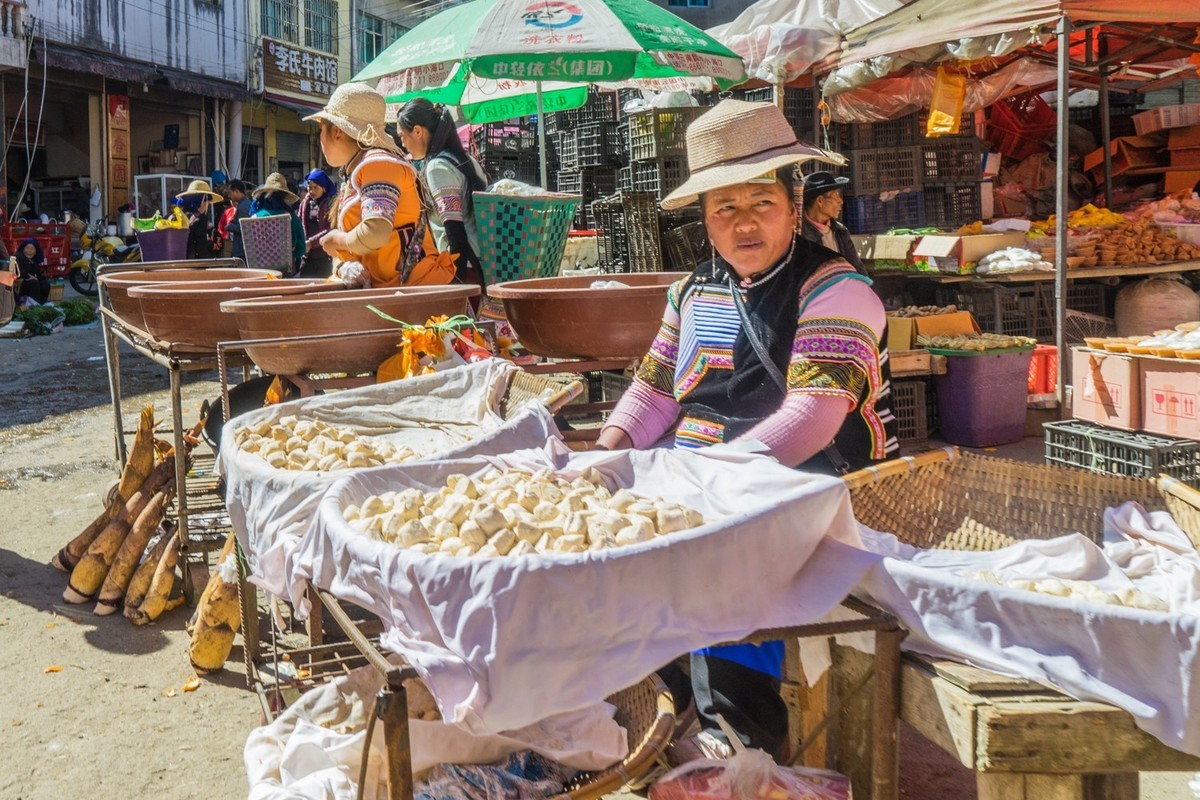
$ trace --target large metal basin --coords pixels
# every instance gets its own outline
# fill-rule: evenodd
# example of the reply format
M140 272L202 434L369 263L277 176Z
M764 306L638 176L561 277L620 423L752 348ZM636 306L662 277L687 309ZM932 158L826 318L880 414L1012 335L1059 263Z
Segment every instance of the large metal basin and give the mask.
M536 355L560 358L635 358L645 354L659 329L670 284L686 277L688 273L632 273L611 275L544 278L495 284L488 288L489 296L502 301L508 321L523 347ZM599 280L613 280L626 285L620 288L590 288Z
M262 280L279 277L281 273L273 270L240 268L219 268L205 269L181 268L177 269L163 269L124 271L100 275L97 281L105 286L113 312L129 325L140 330L146 330L146 324L141 312L140 301L129 296L129 290L136 286L166 282L208 282L213 286L229 286L241 284L253 280Z
M306 336L372 331L370 336L314 341L282 341L247 347L248 355L265 373L286 375L374 371L381 362L394 353L402 338L402 329L372 312L367 306L373 306L394 318L415 325L423 324L431 316L463 314L469 298L480 294L479 286L448 285L352 290L318 296L282 296L221 302L221 311L235 318L241 340L270 339L290 339Z
M157 340L174 344L177 348L214 351L218 342L238 340L239 334L236 318L220 311L220 304L225 301L271 296L292 296L302 294L347 291L341 282L330 282L313 279L281 279L277 280L248 280L235 285L214 286L212 281L155 283L131 287L127 294L139 303L145 329Z

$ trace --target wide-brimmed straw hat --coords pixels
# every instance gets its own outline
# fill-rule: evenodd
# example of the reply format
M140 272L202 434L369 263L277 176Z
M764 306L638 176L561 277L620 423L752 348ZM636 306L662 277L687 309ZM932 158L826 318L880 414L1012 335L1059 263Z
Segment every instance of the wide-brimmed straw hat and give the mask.
M177 196L198 195L206 195L213 200L220 201L224 199L220 194L213 191L209 183L204 180L192 180L185 191L180 192Z
M373 88L361 83L348 83L337 87L322 110L304 118L305 121L325 120L340 129L364 147L381 147L398 155L402 154L402 150L385 130L386 102L383 96Z
M701 194L720 188L742 184L787 165L815 160L838 165L846 163L842 156L799 142L794 131L779 108L769 103L726 99L691 122L686 133L687 155L690 176L687 181L664 198L661 204L664 210L677 209L696 201Z
M259 187L252 192L252 197L257 198L270 193L281 192L287 195L287 204L293 204L299 200L299 196L290 190L288 187L286 179L281 173L276 172L268 175L262 186Z

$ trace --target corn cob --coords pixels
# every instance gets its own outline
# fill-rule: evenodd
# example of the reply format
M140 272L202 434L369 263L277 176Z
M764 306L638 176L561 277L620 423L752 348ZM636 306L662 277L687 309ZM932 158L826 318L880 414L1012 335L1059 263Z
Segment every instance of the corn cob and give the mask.
M129 452L118 486L118 492L122 498L127 499L140 488L153 470L155 452L153 430L153 406L145 406L142 411L134 442Z
M175 569L180 553L180 543L177 535L172 537L156 567L147 593L141 604L133 611L128 605L125 609L125 616L137 625L144 625L156 619L163 613L171 610L184 602L182 597L172 599L171 595L175 582Z
M117 552L128 533L131 525L148 503L149 495L137 491L125 504L114 520L108 524L90 545L72 571L69 583L62 597L68 603L82 603L94 596L101 586Z
M97 597L97 604L93 612L98 615L108 615L114 613L120 604L140 558L162 519L173 490L173 481L155 494L136 519L116 554Z
M221 670L232 648L235 635L241 621L241 611L237 580L237 559L234 553L234 534L230 533L218 559L217 565L198 603L189 651L190 662L198 674Z
M143 601L150 587L152 579L167 547L171 540L176 538L175 533L171 532L162 536L149 552L133 574L126 591L124 603L127 616L136 609Z

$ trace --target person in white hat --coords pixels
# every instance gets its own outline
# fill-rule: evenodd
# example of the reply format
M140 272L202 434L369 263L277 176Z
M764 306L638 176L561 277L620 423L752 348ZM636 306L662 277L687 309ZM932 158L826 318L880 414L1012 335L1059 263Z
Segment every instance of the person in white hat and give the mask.
M321 149L329 165L341 169L343 183L337 194L336 227L321 238L322 247L333 258L335 274L349 286L360 287L449 283L455 276L453 255L438 253L428 226L415 170L402 156L400 148L385 130L386 103L382 95L364 84L352 83L337 87L323 110L304 119L319 122Z
M174 198L176 203L188 218L189 230L186 254L186 259L210 259L215 257L208 211L212 202L222 200L221 195L213 191L208 182L203 180L192 180L187 189Z
M667 211L700 201L713 257L671 288L660 331L600 435L598 448L648 448L669 436L677 447L699 447L736 441L752 441L785 465L832 474L886 459L899 452L890 397L884 308L868 280L835 252L802 237L793 193L795 165L814 159L836 164L840 157L801 143L780 110L771 104L725 100L692 122L686 134L690 178L661 202ZM778 693L783 643L708 649L692 656L690 685L702 730L696 737L678 742L672 749L673 760L730 755L731 750L715 719L721 714L746 745L782 757L786 739L788 713Z

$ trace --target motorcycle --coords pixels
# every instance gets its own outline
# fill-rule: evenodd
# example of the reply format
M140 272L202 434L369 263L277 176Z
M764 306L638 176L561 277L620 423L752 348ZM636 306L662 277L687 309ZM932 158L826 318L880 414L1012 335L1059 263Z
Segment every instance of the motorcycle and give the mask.
M108 226L102 221L88 227L86 231L80 235L80 242L84 249L76 260L72 263L68 278L73 288L81 294L95 297L98 293L96 273L100 266L110 263L124 263L140 261L140 246L135 242L129 245L121 237L104 235Z

